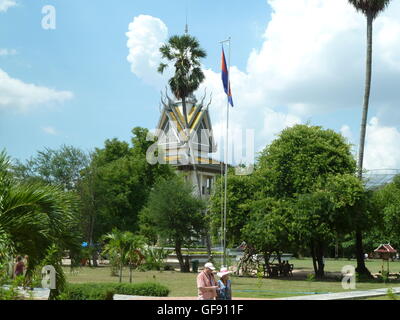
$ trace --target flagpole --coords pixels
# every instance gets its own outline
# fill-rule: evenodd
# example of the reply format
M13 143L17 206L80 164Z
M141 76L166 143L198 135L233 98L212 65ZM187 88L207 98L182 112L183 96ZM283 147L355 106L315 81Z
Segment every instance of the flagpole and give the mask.
M227 261L226 234L227 228L226 224L227 214L227 187L228 165L228 154L229 156L228 150L229 142L228 138L229 134L229 105L230 83L230 67L231 45L231 40L230 36L227 40L221 41L222 45L226 42L230 43L229 44L228 61L228 70L227 80L228 84L227 105L226 128L226 132L225 155L225 175L224 198L224 202L223 225L223 265L227 268Z

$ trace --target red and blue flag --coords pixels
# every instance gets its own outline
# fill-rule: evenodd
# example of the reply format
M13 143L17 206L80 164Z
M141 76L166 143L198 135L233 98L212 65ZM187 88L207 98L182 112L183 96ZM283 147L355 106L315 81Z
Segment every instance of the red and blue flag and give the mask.
M222 47L222 64L221 68L223 87L224 85L224 90L228 97L228 100L232 107L233 107L233 101L231 91L230 81L228 81L229 77L228 74L228 70L225 57L224 50Z

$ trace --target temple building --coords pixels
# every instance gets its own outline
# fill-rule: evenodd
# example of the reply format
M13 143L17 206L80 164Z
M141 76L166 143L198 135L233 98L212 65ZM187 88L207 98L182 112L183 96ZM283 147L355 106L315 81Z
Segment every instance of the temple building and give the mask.
M205 95L199 103L193 94L186 99L187 121L187 127L183 112L182 101L172 100L167 94L161 100L163 106L157 128L158 129L156 135L158 143L158 150L161 152L162 162L169 164L186 173L186 178L194 184L196 193L205 198L209 197L217 176L224 173L224 167L222 163L212 158L211 154L216 153L217 149L212 130L212 125L208 108L211 102L206 105L204 103Z

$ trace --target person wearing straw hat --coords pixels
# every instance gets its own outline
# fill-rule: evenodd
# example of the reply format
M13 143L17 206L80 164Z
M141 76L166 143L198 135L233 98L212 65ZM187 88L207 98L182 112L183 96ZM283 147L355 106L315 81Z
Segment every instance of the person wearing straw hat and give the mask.
M231 280L229 278L229 274L232 272L227 269L227 268L223 267L217 274L217 276L221 279L219 280L218 281L218 287L219 287L218 291L217 300L232 300Z
M204 266L203 270L199 274L197 277L198 299L201 300L214 300L217 295L216 289L217 291L218 286L214 277L213 272L215 269L214 265L210 262L207 262Z

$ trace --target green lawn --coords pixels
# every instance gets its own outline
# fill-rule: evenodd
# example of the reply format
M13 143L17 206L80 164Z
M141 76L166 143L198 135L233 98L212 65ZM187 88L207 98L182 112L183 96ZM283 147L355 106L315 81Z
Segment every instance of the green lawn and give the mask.
M263 279L231 276L233 292L234 297L267 298L272 298L306 294L336 292L344 291L339 280L335 280L333 276L339 276L339 274L333 274L341 271L342 267L346 265L356 265L355 260L326 260L326 268L329 278L323 281L306 281L307 274L313 273L311 259L291 260L295 266L295 270L302 271L292 278L272 279ZM185 296L194 297L197 295L196 283L196 274L192 273L181 273L177 271L165 271L161 272L155 271L140 272L136 271L133 275L133 282L155 281L165 285L171 290L169 296L174 297L181 297ZM110 276L110 267L101 267L95 268L85 267L76 269L72 274L67 266L65 269L68 281L73 283L92 282L118 282L118 277ZM356 290L364 290L400 286L400 282L387 284L374 282L359 282L356 286ZM371 272L378 272L381 268L382 263L378 260L367 261L367 266ZM390 262L391 272L400 272L400 262ZM124 270L123 282L129 282L128 270Z

